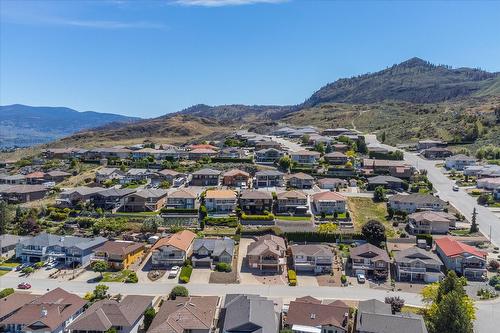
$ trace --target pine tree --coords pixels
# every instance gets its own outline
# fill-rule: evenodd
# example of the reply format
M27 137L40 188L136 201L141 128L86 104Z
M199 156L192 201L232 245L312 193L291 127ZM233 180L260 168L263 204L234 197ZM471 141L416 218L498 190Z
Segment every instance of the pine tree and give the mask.
M479 229L477 223L477 212L475 207L474 207L472 215L471 222L470 233L475 233L479 231Z

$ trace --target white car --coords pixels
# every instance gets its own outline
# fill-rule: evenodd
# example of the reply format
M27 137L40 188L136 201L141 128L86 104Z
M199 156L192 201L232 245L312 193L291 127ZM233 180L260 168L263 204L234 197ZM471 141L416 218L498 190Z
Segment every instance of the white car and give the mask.
M175 278L179 272L180 268L179 266L173 266L169 272L168 274L168 278Z
M452 190L455 191L459 191L459 187L457 185L453 185Z
M358 283L365 283L366 279L365 275L361 273L357 274L357 279Z

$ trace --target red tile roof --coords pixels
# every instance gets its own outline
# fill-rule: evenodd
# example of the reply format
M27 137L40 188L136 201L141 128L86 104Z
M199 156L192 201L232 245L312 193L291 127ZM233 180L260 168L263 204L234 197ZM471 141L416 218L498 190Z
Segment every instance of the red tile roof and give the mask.
M448 236L441 238L436 240L436 246L438 246L446 256L451 257L459 256L465 252L469 253L482 258L486 259L487 253L479 250L472 246L465 244L454 239Z

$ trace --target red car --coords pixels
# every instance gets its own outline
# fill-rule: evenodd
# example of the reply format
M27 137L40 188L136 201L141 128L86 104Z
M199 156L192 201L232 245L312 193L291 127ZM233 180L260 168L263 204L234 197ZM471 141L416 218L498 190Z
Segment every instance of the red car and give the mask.
M28 283L26 282L22 282L24 283L20 283L18 286L18 289L30 289L31 287L32 286Z

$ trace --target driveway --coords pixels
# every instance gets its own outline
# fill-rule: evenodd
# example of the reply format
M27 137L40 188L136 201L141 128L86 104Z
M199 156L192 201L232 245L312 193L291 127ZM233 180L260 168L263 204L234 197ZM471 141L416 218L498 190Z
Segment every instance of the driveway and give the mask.
M208 284L212 270L208 268L193 268L192 275L191 273L190 283L203 284Z
M246 259L245 259L247 252L247 246L254 242L254 240L249 238L241 238L239 243L238 260L238 264L237 264L240 282L240 284L261 284L251 272L246 263Z
M317 279L317 277L313 275L305 275L297 274L297 282L298 286L304 286L315 287L319 286Z

